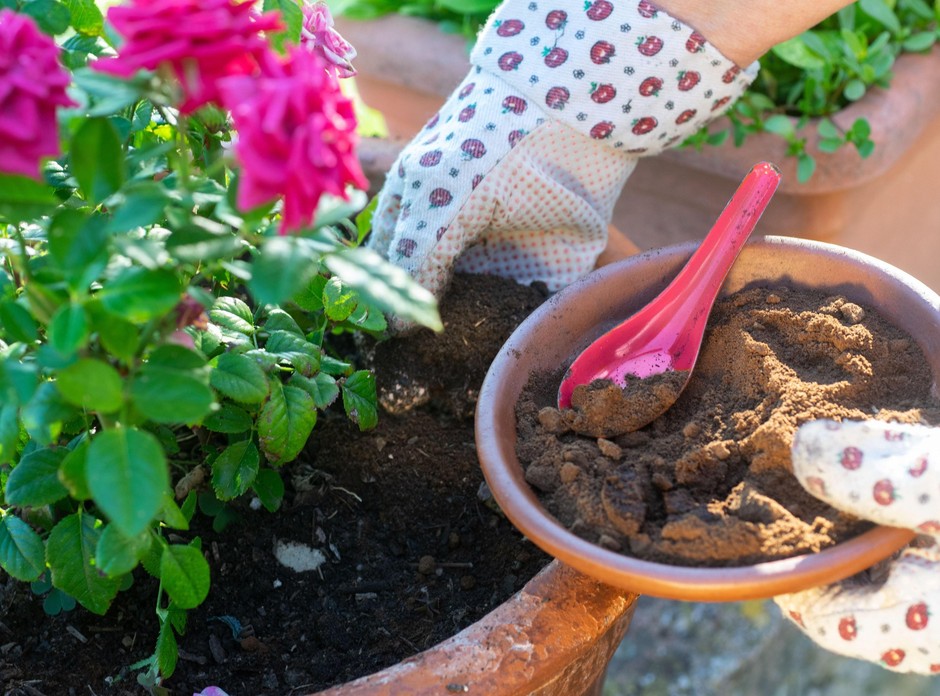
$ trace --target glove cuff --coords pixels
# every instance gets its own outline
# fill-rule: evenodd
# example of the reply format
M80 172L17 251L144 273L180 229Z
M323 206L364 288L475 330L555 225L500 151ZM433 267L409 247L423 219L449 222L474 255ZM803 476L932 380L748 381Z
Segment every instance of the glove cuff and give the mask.
M580 9L554 9L550 3L507 0L493 14L480 34L470 62L500 77L557 120L609 146L637 155L654 155L685 138L727 110L755 78L760 65L756 62L743 70L719 53L701 34L646 1L586 0Z

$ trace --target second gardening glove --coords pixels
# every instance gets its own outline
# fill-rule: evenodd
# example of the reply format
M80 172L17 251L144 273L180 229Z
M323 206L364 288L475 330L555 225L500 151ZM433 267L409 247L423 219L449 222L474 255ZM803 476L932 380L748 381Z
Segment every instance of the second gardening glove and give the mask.
M756 76L757 63L742 71L695 31L647 2L595 0L591 2L508 0L498 8L481 33L471 57L472 70L439 111L400 155L380 192L369 245L408 272L431 292L441 296L454 270L505 276L525 284L539 280L555 291L589 272L605 246L614 204L639 157L657 154L693 133L727 109Z
M870 571L837 584L774 598L785 614L816 642L833 652L882 664L893 671L940 674L940 507L940 428L869 421L855 422L815 421L800 427L793 448L794 473L807 490L839 509L880 524L911 529L923 535L886 565L885 577L873 577Z

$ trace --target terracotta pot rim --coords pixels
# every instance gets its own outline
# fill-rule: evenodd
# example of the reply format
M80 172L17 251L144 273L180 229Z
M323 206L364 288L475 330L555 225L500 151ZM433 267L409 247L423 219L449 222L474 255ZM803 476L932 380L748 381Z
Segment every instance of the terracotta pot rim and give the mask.
M518 364L521 356L533 347L525 345L530 333L572 304L577 296L651 263L671 262L676 269L696 249L697 241L658 249L604 267L558 293L535 312L511 336L491 366L480 393L476 417L478 455L489 487L507 517L534 543L563 562L606 583L641 593L665 598L698 601L735 601L766 598L844 579L895 553L915 536L911 530L878 526L856 537L818 553L753 565L728 568L681 567L644 561L601 548L576 536L546 512L526 481L514 451L515 419L506 417L521 390L519 373L530 374ZM760 253L777 258L785 253L818 254L834 263L851 265L861 279L899 287L901 294L887 301L898 303L914 300L931 316L940 317L940 297L913 277L873 257L832 244L786 237L767 237L749 242L742 252L741 259ZM555 324L555 336L565 330ZM499 401L512 399L509 407ZM934 374L940 374L935 363Z

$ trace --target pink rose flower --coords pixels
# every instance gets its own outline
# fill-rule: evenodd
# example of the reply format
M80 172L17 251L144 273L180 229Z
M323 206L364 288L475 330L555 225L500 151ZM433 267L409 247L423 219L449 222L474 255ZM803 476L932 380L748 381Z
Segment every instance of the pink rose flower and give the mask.
M269 51L262 60L260 77L232 77L221 82L224 105L230 109L238 136L235 151L241 170L238 198L239 208L250 209L283 195L283 208L280 232L285 234L311 225L320 197L325 193L347 199L346 184L365 189L369 185L361 170L355 150L358 140L352 102L341 93L337 80L320 55L297 46L291 46L286 59Z
M338 77L344 78L353 77L356 73L351 61L356 57L357 53L353 46L344 39L334 28L334 20L326 3L321 0L314 1L304 0L303 9L303 23L301 33L301 45L320 54L335 70Z
M43 157L56 157L60 152L56 113L57 107L74 105L65 92L71 78L58 61L59 50L52 38L42 33L31 18L4 8L0 13L0 171L31 177L41 181L40 162Z
M99 60L94 65L94 69L128 78L140 69L168 69L181 85L184 102L178 107L182 113L189 113L210 102L219 102L218 81L227 76L251 74L258 69L258 56L268 48L262 32L282 29L278 13L273 12L260 14L253 9L254 2L234 0L131 0L131 5L111 7L108 12L108 19L125 40L116 57Z

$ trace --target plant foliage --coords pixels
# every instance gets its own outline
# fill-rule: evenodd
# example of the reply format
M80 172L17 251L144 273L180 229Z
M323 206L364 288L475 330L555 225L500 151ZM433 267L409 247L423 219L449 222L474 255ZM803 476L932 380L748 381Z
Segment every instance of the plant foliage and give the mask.
M0 173L0 569L45 594L48 613L79 605L102 615L139 567L159 579L159 638L154 654L137 665L150 685L170 676L176 663L176 636L185 629L185 611L200 605L210 590L210 572L198 538L187 533L199 501L219 523L222 503L244 495L256 497L269 512L278 510L284 490L280 469L299 454L314 431L319 413L337 403L363 430L376 425L375 379L333 351L337 335L352 332L383 335L386 311L435 328L440 326L434 300L401 271L359 246L360 234L348 218L365 204L365 194L356 191L349 201L324 196L314 224L293 236L279 236L280 202L243 212L236 204L239 173L228 155L233 133L226 114L211 106L184 117L168 103L165 85L153 72L125 80L89 70L90 62L113 51L113 34L92 0L0 0L0 5L32 16L62 47L62 61L74 79L69 94L76 106L59 111L65 154L45 164L44 181Z

